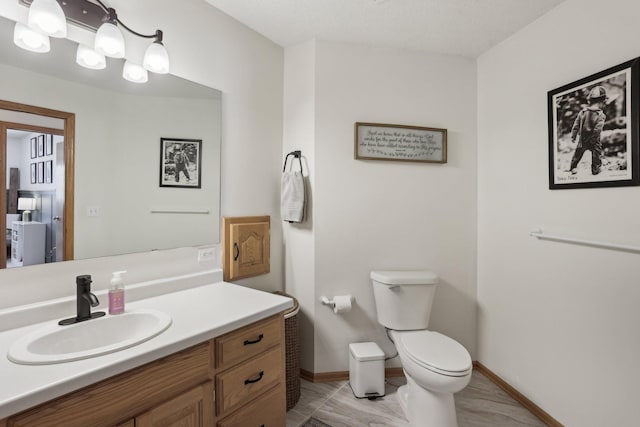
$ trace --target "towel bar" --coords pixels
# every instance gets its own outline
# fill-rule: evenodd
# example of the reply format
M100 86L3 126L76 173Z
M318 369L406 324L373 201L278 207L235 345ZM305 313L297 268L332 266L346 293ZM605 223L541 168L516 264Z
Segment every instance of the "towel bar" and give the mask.
M580 244L588 246L598 247L618 250L630 252L640 252L640 247L631 245L626 245L610 243L605 242L571 238L544 234L541 229L535 229L528 234L531 236L540 239L572 243Z
M210 210L208 209L194 210L168 209L151 209L150 212L151 213L179 214L209 214Z

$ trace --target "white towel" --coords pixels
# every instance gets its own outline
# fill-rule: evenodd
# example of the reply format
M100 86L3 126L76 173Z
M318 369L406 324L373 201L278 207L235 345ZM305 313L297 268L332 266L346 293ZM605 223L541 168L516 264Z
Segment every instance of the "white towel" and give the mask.
M305 207L306 203L304 177L301 171L283 172L281 187L281 215L283 221L294 222L302 222L304 219Z

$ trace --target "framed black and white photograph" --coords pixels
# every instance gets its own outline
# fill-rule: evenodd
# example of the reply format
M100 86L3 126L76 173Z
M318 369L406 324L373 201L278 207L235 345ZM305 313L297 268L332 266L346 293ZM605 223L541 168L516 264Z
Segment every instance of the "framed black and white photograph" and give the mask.
M639 166L638 117L640 113L639 96L640 82L639 77L640 57L548 92L549 150L549 189L562 189L627 186L640 185Z
M38 141L38 157L44 157L45 153L45 148L44 150L45 142L45 135L40 135L37 137Z
M44 170L44 174L45 180L44 178L45 183L51 184L53 181L52 172L53 166L52 168L53 162L54 161L50 160L45 162Z
M160 163L160 187L201 188L201 178L202 140L190 139L161 138Z
M33 159L37 157L37 137L34 137L30 139L30 158Z
M50 135L45 135L45 155L48 156L53 155L53 135L49 134Z
M44 162L38 162L37 165L38 170L37 175L37 182L40 183L44 183Z
M36 184L37 182L37 174L36 163L31 163L30 166L30 183L32 184Z

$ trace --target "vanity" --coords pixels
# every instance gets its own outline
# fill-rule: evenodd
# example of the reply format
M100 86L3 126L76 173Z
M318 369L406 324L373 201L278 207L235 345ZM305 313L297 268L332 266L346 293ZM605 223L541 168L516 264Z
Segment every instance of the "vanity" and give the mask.
M3 379L0 391L0 427L37 426L109 426L128 427L177 425L230 427L251 425L280 426L285 425L285 341L283 312L293 305L291 299L219 281L214 283L162 294L127 303L126 311L153 309L171 315L172 325L159 335L132 347L95 357L68 362L42 365L26 365L13 363L3 354L0 363L0 375ZM0 348L7 349L18 339L56 320L0 331Z

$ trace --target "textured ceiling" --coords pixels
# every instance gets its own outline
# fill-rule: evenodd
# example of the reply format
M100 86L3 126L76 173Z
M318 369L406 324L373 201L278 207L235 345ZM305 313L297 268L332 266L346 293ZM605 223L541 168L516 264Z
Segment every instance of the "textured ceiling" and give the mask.
M204 0L283 47L290 46L313 39L343 42L350 42L476 57L494 45L505 39L563 1L559 0Z

